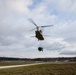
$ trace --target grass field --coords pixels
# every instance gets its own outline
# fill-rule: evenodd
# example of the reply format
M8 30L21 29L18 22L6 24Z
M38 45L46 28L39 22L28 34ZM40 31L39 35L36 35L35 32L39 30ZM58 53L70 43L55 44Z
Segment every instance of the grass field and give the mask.
M0 61L0 66L7 66L14 65L18 65L27 64L34 63L34 61L2 61L1 63Z
M51 63L48 63L50 64L43 64L30 66L24 67L13 68L7 69L0 69L0 75L76 75L76 63L69 63L63 64L65 63L60 64L62 63L58 64L54 63L55 64Z

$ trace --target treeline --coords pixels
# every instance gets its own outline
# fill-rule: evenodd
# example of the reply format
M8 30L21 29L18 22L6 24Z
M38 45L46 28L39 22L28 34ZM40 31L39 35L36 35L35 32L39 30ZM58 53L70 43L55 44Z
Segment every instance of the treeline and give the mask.
M32 60L29 58L19 58L7 57L0 57L0 61L23 61Z
M68 62L72 61L76 62L76 57L60 57L56 58L37 58L32 60L36 61L40 61L49 62L47 61L54 62L59 61L63 61L67 62L68 60Z
M0 61L38 61L49 62L47 61L51 62L62 61L68 62L67 61L69 62L72 61L76 62L76 57L64 57L52 58L33 58L35 59L27 58L19 58L7 57L0 57Z

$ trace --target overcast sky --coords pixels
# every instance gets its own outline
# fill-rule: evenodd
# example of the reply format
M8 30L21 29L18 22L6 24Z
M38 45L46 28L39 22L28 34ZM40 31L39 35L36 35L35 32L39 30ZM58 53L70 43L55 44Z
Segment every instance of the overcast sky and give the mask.
M13 57L30 58L47 57L67 57L76 56L76 0L0 0L0 56L3 57ZM48 36L50 37L46 37L44 36L45 40L40 42L34 37L33 38L30 36L35 36L35 35L34 31L29 31L34 28L36 27L33 24L27 20L28 18L32 18L38 26L43 25L49 25L53 24L55 26L43 29L43 35L50 35ZM44 48L44 50L43 52L39 52L38 49L40 46Z

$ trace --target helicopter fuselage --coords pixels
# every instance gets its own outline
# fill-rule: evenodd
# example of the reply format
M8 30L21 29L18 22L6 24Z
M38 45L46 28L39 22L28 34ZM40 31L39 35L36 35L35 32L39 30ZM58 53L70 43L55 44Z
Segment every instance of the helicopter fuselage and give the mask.
M35 37L39 40L44 40L44 38L42 34L42 31L41 30L37 30L36 32L35 30L35 35L36 33Z

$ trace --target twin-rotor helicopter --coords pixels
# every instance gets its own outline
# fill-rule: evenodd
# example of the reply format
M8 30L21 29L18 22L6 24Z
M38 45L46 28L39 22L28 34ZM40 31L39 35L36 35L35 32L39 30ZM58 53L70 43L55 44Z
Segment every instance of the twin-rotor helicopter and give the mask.
M38 26L32 19L28 19L31 23L33 23L36 28L35 28L30 31L35 30L35 36L38 39L38 41L43 41L44 40L44 37L42 33L42 30L39 28L52 27L54 25ZM42 47L38 47L38 49L39 51L43 51L43 48ZM36 30L35 29L36 29Z

